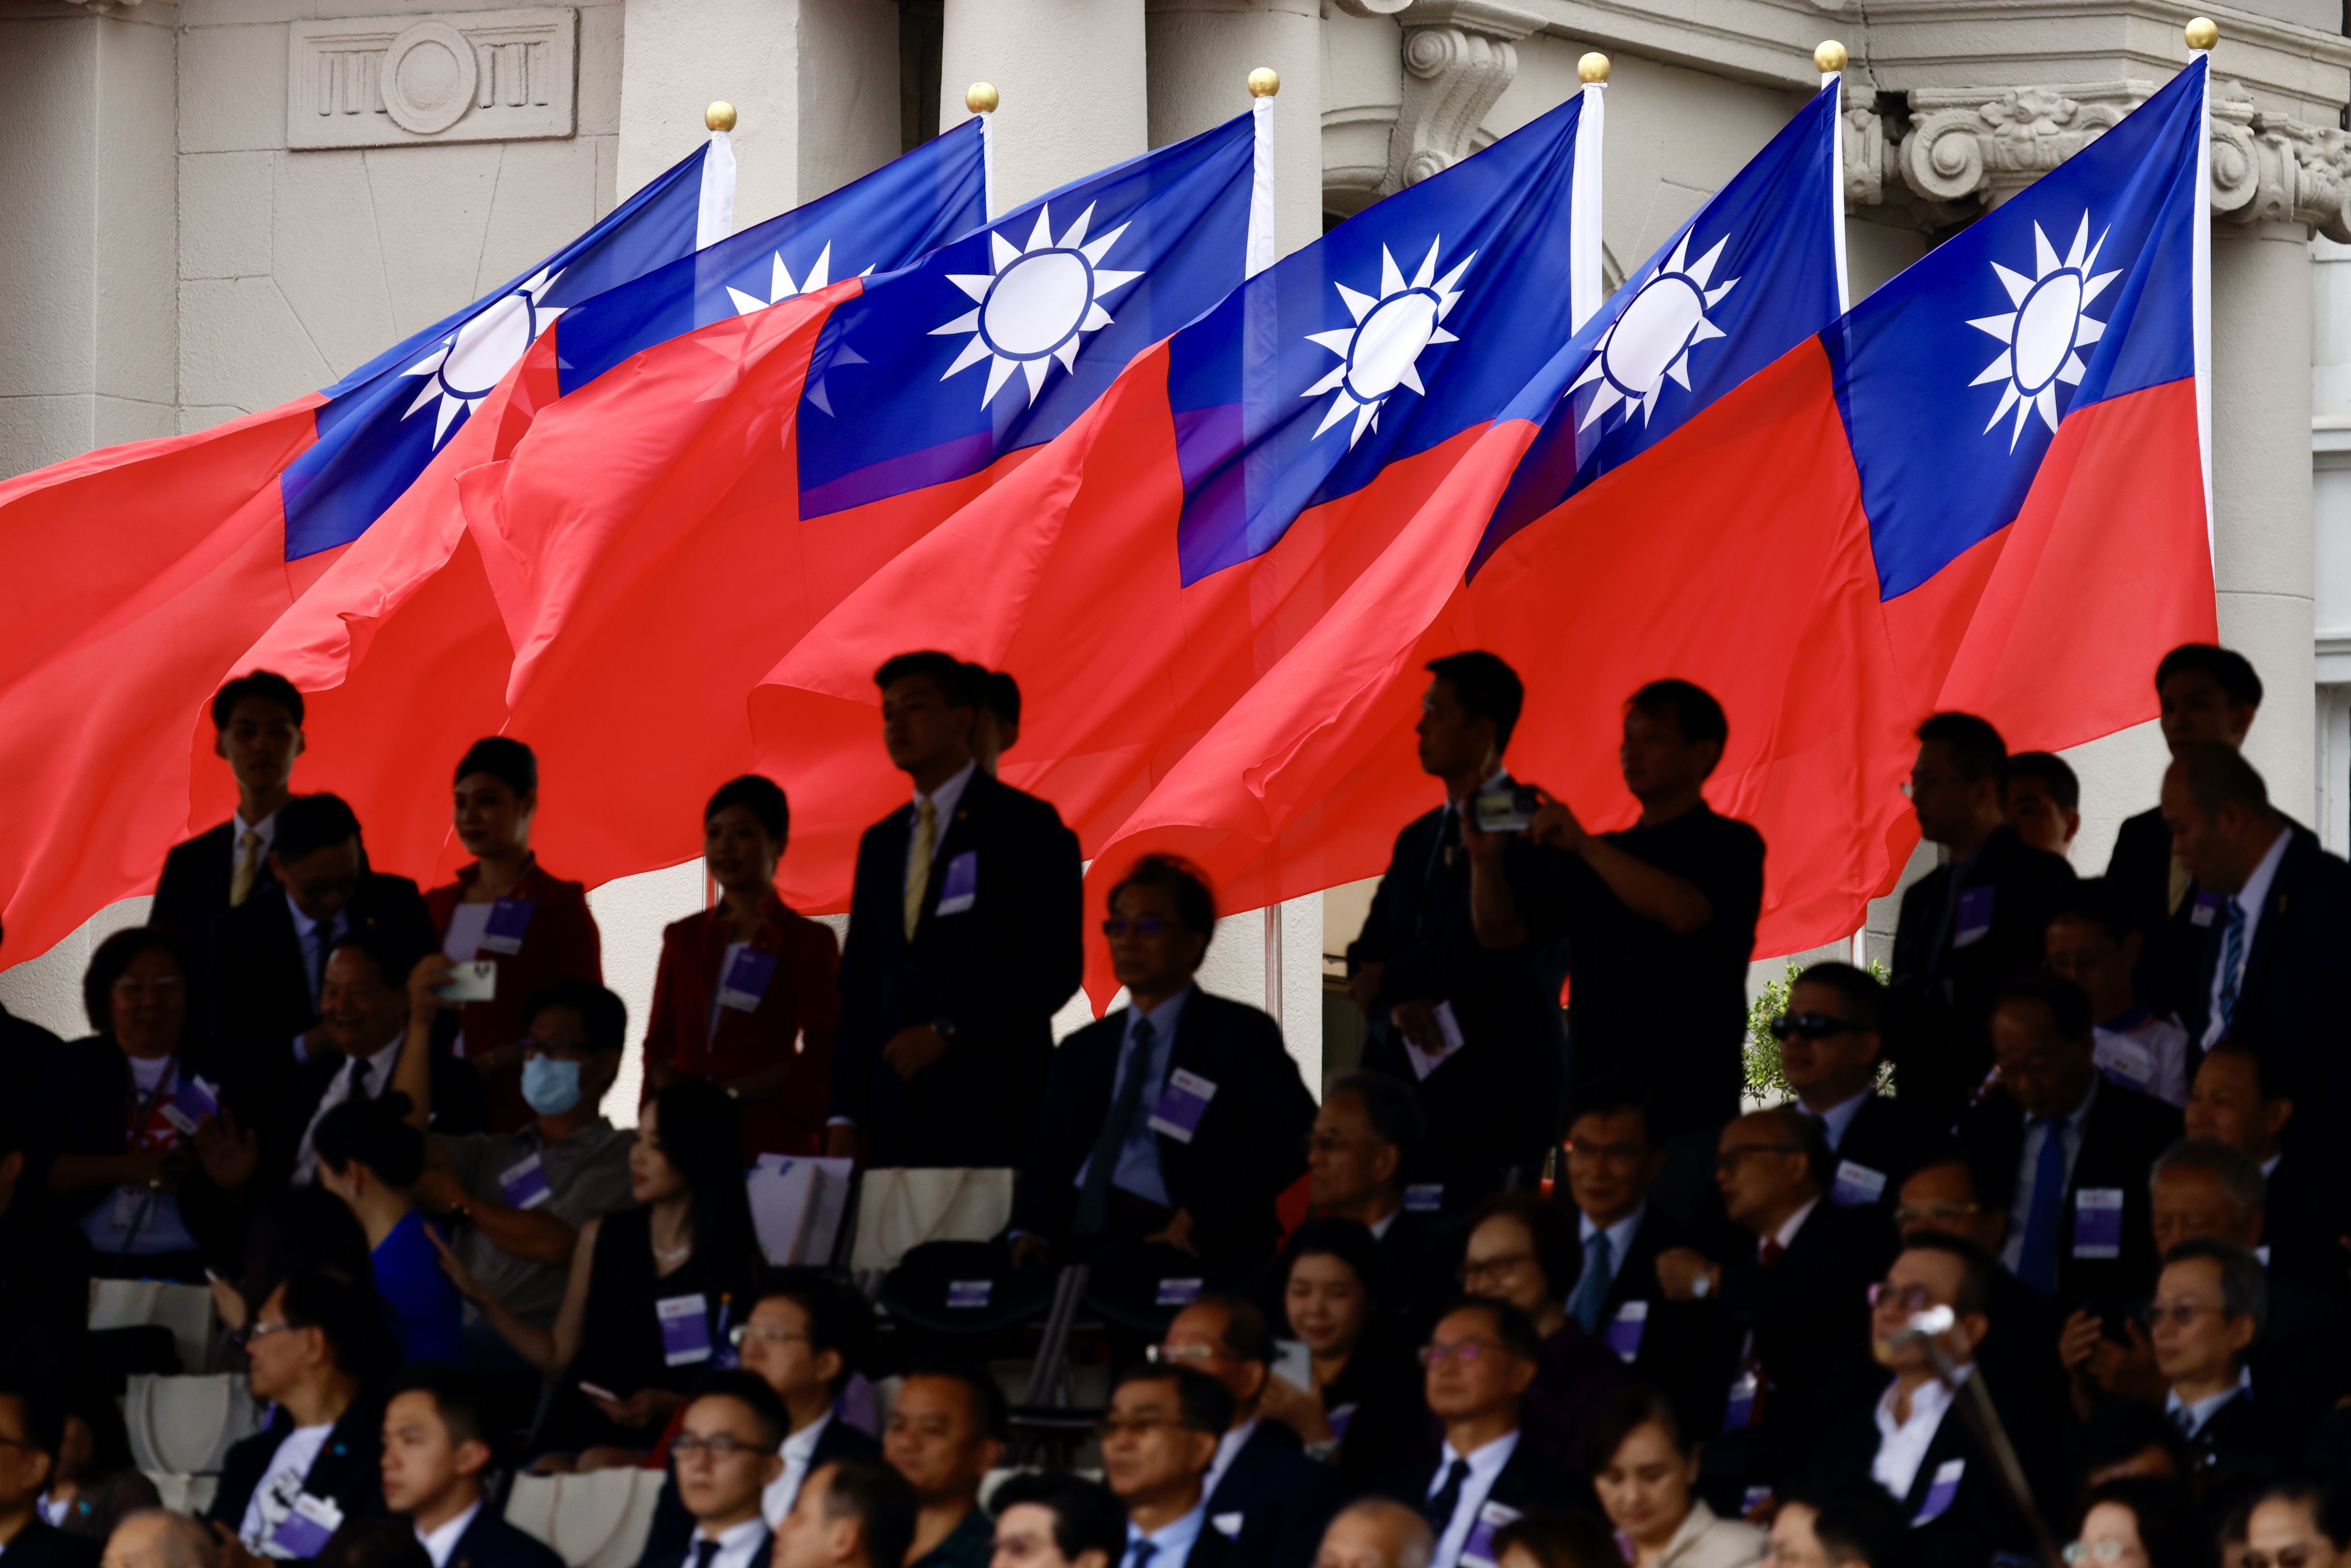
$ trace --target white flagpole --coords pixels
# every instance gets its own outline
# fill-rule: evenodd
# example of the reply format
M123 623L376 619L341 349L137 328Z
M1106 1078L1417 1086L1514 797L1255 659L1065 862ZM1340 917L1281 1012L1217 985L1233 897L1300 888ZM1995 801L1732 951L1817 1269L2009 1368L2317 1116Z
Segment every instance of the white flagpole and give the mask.
M1000 94L993 83L979 79L968 87L966 97L967 109L981 120L985 218L992 222L998 213L993 116L1000 102Z
M1602 174L1604 126L1604 91L1611 67L1606 55L1595 52L1582 56L1578 67L1583 102L1574 151L1571 203L1570 272L1572 327L1579 330L1603 304Z
M2192 259L2192 321L2198 424L2208 539L2208 559L2213 549L2214 504L2211 462L2210 390L2211 382L2211 289L2210 252L2211 155L2210 106L2210 52L2219 39L2219 30L2212 19L2198 16L2186 25L2183 35L2192 56L2201 56L2205 65L2203 93L2198 114L2198 184L2193 218Z
M1253 132L1253 175L1244 277L1252 277L1271 266L1276 258L1274 167L1274 100L1280 85L1279 73L1270 67L1259 67L1250 71L1246 82L1252 99Z
M1848 51L1841 42L1827 39L1815 47L1814 59L1823 89L1838 87L1837 111L1832 121L1832 179L1830 219L1834 239L1834 262L1840 316L1851 308L1846 250L1845 178L1843 151L1841 77L1848 62Z
M705 124L711 133L702 171L697 222L696 248L702 248L731 236L737 183L737 164L729 134L737 122L736 107L725 100L715 100L705 110Z

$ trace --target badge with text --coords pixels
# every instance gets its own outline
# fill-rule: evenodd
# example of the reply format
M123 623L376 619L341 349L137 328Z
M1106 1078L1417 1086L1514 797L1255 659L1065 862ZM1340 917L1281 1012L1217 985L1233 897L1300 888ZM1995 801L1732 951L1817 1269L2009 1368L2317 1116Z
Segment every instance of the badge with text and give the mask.
M1174 1069L1148 1124L1151 1130L1188 1145L1192 1140L1217 1086L1213 1082L1182 1069Z
M318 1556L344 1521L341 1509L330 1499L321 1499L304 1491L296 1498L292 1508L269 1536L270 1555L306 1560Z
M1831 1195L1832 1201L1841 1207L1848 1207L1868 1206L1879 1201L1887 1182L1887 1174L1845 1159L1837 1167Z
M501 1188L508 1207L528 1209L548 1202L551 1196L551 1189L544 1169L541 1155L535 1152L498 1174Z
M748 1013L757 1010L778 967L778 956L746 946L736 952L721 979L717 998L721 1007Z
M1928 1490L1912 1524L1914 1528L1931 1522L1948 1511L1956 1498L1964 1472L1964 1459L1955 1458L1940 1464L1935 1470Z
M1640 1299L1623 1302L1604 1333L1607 1346L1627 1363L1635 1361L1638 1355L1645 1332L1650 1303Z
M935 914L946 915L967 912L975 906L977 888L977 852L965 852L949 860Z
M1199 1278L1163 1278L1158 1281L1155 1304L1163 1307L1181 1307L1189 1305L1198 1298L1204 1287L1204 1280Z
M502 897L495 901L479 941L479 947L505 955L519 954L535 910L535 904L530 901Z
M705 1294L698 1292L657 1300L655 1306L666 1365L674 1366L702 1363L710 1359L713 1348Z
M2223 900L2220 894L2206 890L2199 889L2190 915L2191 924L2198 927L2208 927L2214 924Z
M2076 1195L2073 1256L2078 1259L2116 1259L2120 1257L2125 1197L2123 1188L2081 1188Z
M1436 1213L1442 1209L1444 1198L1444 1185L1440 1183L1407 1185L1403 1192L1403 1207L1405 1211L1417 1213Z
M1757 1415L1761 1385L1757 1372L1750 1367L1731 1383L1723 1422L1723 1432L1728 1433L1742 1429L1751 1425Z
M1951 944L1954 948L1968 946L1989 934L1992 917L1994 886L1985 886L1963 889L1958 894L1958 904Z
M1465 1037L1458 1020L1458 1016L1449 1000L1439 1000L1433 1009L1432 1015L1439 1030L1440 1043L1432 1051L1406 1040L1406 1052L1417 1078L1425 1080L1440 1065L1463 1047Z
M1495 1562L1493 1541L1498 1531L1521 1518L1520 1511L1489 1500L1481 1506L1462 1548L1458 1562L1482 1568L1491 1568Z
M176 1095L161 1108L161 1115L183 1134L193 1135L204 1120L220 1113L216 1086L199 1077L193 1077L181 1087Z
M947 1286L946 1305L951 1309L981 1309L987 1306L992 1293L992 1280L983 1279L975 1281L950 1281Z

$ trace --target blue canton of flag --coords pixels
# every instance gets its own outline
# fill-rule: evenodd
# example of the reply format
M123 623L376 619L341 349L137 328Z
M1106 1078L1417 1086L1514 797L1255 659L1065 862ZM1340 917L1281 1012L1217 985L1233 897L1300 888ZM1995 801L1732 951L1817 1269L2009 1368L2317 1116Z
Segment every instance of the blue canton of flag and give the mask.
M1472 575L1505 540L1602 476L1647 450L1740 382L1835 320L1842 309L1842 193L1837 159L1839 83L1823 90L1648 260L1511 404L1503 417L1541 421L1541 429L1517 468L1472 559Z
M1207 132L1136 158L1037 198L900 273L872 278L862 296L836 306L815 350L798 433L801 515L817 517L978 473L1007 452L1046 443L1101 395L1134 355L1202 313L1242 281L1248 262L1256 138L1252 115L1244 114Z
M556 344L560 390L568 395L638 351L714 322L747 314L849 277L899 268L986 220L986 134L983 120L974 117L846 186L611 290L566 314Z
M280 476L287 559L297 559L353 541L410 486L455 426L484 399L562 309L695 250L713 145L706 141L569 244L487 295L405 340L323 391L329 401L316 411L317 438Z

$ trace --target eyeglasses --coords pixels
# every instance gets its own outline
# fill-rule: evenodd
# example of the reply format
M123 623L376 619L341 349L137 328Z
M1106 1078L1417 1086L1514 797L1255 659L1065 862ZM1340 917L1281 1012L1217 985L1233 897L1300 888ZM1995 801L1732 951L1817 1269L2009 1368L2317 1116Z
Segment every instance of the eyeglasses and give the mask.
M160 998L177 996L184 992L186 986L184 977L175 975L165 975L144 981L126 975L114 981L111 989L113 995L120 998L131 999L151 995Z
M1807 1040L1815 1041L1855 1031L1857 1027L1850 1021L1815 1011L1784 1016L1772 1019L1767 1028L1774 1040L1784 1041L1792 1035L1799 1035Z
M2209 1313L2228 1316L2225 1307L2206 1303L2177 1301L2170 1303L2150 1303L2137 1314L2142 1325L2151 1330L2167 1322L2175 1327L2185 1328L2191 1326L2199 1316Z
M1874 1282L1867 1287L1867 1301L1873 1310L1887 1304L1896 1305L1905 1312L1916 1314L1936 1304L1929 1288L1921 1284L1914 1284L1896 1289L1888 1283Z
M2304 1568L2315 1556L2317 1548L2310 1543L2298 1542L2272 1552L2257 1549L2246 1551L2241 1561L2244 1568Z
M1328 1154L1343 1152L1352 1146L1359 1140L1333 1133L1317 1132L1309 1134L1307 1142L1310 1150Z
M1802 1145L1743 1145L1721 1150L1715 1159L1715 1168L1719 1173L1734 1170L1743 1157L1750 1155L1769 1153L1779 1154L1802 1154L1806 1152Z
M256 1322L237 1332L234 1337L239 1343L248 1347L269 1336L292 1331L300 1325L285 1322Z
M1489 1278L1510 1272L1535 1260L1532 1251L1520 1251L1476 1260L1465 1260L1457 1272L1464 1282L1473 1279Z
M1139 1437L1146 1437L1155 1429L1180 1425L1165 1416L1106 1416L1098 1424L1096 1430L1100 1439L1106 1442L1123 1435Z
M1102 929L1105 936L1115 939L1130 934L1144 937L1155 937L1177 928L1169 923L1148 917L1131 920L1113 916L1102 921Z
M1146 1358L1154 1364L1203 1365L1217 1359L1217 1354L1214 1347L1198 1343L1186 1344L1158 1343L1146 1347Z
M785 1343L794 1342L813 1343L806 1333L769 1324L747 1323L735 1326L729 1333L730 1343L738 1348L748 1343Z
M1624 1143L1604 1145L1570 1139L1563 1145L1571 1157L1579 1155L1624 1163L1635 1163L1646 1158L1650 1151L1646 1145Z
M1418 1359L1424 1367L1436 1367L1453 1361L1466 1366L1473 1364L1487 1354L1506 1356L1510 1354L1506 1347L1496 1342L1472 1339L1447 1344L1430 1344L1418 1351Z
M1897 1228L1918 1224L1949 1220L1962 1217L1981 1213L1980 1206L1971 1203L1932 1202L1924 1204L1898 1206L1893 1212Z
M2073 1542L2064 1548L2063 1555L2065 1563L2075 1565L2091 1563L2109 1563L2118 1561L2126 1550L2122 1542L2109 1539L2095 1542Z
M706 1452L713 1459L723 1461L744 1453L764 1455L778 1452L774 1447L765 1447L746 1441L727 1433L719 1433L706 1437L690 1433L682 1433L672 1440L671 1449L674 1456L684 1458Z

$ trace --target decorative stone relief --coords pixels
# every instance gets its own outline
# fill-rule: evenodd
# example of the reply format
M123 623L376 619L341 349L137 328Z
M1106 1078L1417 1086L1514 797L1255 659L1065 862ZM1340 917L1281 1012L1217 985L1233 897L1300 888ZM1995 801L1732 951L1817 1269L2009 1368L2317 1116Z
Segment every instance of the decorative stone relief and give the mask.
M1411 0L1398 6L1386 0L1339 0L1353 15L1391 15L1401 24L1404 78L1401 107L1390 138L1388 165L1379 193L1391 193L1442 171L1474 151L1480 122L1514 78L1518 64L1515 44L1542 28L1542 17L1498 0Z
M568 6L294 23L288 32L287 146L298 150L414 143L569 137L573 132L577 12Z

